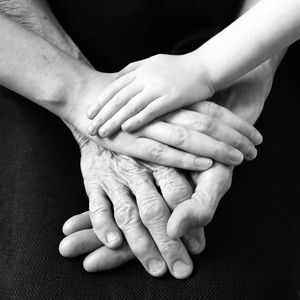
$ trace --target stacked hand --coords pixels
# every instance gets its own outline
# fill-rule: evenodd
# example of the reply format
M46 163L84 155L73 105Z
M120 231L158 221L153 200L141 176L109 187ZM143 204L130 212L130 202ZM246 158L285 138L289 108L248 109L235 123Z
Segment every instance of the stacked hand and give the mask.
M205 243L203 227L210 222L221 198L231 186L232 168L216 162L209 170L202 172L193 172L192 177L196 185L196 189L194 193L187 181L179 172L164 167L147 165L147 169L143 168L140 164L123 156L111 155L111 159L118 161L124 160L123 164L133 164L138 186L140 178L146 178L138 174L148 174L148 187L153 191L148 195L155 194L154 201L159 202L160 207L164 207L165 217L156 223L157 206L154 207L155 214L148 207L146 216L159 226L152 232L152 236L165 236L163 243L159 249L149 251L154 257L162 249L174 256L172 238L184 237L183 241L190 252L198 254L204 249ZM68 257L91 252L86 258L84 264L86 271L101 271L115 267L133 258L136 250L129 248L125 242L119 249L111 249L108 245L104 246L97 237L102 235L93 223L95 213L91 212L90 216L87 212L70 218L64 225L64 232L67 236L61 243L60 250L63 255ZM266 63L241 79L221 95L216 95L214 100L231 110L235 113L253 124L260 114L271 87L274 74ZM86 156L86 152L82 151L82 166L87 192L91 183L87 178L93 178L92 186L103 189L103 182L105 175L92 165L89 170L85 166L89 157L100 162L108 164L104 156L107 151L99 152L88 143L82 146L91 149L90 155ZM179 240L175 240L175 245L180 249L175 256L191 266L184 274L180 275L173 270L172 266L173 258L166 258L171 272L175 277L182 278L188 276L192 270L191 261ZM188 108L192 111L182 111L163 117L164 121L177 121L181 115L182 122L187 122L188 118L184 118L184 113L194 114L203 108L203 104L198 104ZM224 120L224 112L229 112L212 103L206 106L206 113L211 117ZM155 178L156 184L160 186L164 199L171 210L174 210L167 224L168 236L162 224L166 224L169 215L161 197L156 192L152 178ZM138 256L146 267L145 261L149 254L142 251L143 255ZM155 274L150 271L151 275L162 275L166 269L164 265L159 273ZM233 115L227 114L225 120L232 123ZM185 237L186 232L193 233L190 237ZM136 190L132 183L129 190ZM90 203L95 203L94 198L90 197ZM130 219L130 213L124 214ZM209 125L206 130L213 129ZM113 165L120 167L122 163ZM142 184L146 192L146 185ZM143 204L147 202L136 201ZM122 193L122 188L117 190ZM120 171L117 167L114 171ZM143 226L140 220L139 225ZM100 230L104 231L105 226ZM184 266L181 270L185 270Z

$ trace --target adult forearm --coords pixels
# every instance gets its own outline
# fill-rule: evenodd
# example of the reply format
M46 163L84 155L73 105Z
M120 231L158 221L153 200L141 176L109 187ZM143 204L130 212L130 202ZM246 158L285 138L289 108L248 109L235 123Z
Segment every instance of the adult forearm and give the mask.
M63 29L52 12L46 0L16 0L6 1L0 0L0 12L8 17L28 30L29 30L43 38L57 47L66 53L90 65L88 61L77 46ZM66 126L70 129L75 138L80 145L81 145L88 140L72 126L65 122Z
M64 108L66 97L73 92L74 87L80 86L81 76L85 69L85 65L65 53L38 35L26 29L3 14L0 14L0 37L1 41L0 52L0 84L20 94L46 108L59 116Z

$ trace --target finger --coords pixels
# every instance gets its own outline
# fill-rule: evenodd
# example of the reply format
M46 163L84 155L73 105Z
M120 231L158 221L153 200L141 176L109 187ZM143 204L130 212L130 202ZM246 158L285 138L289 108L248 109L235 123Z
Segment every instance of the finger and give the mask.
M124 155L154 163L171 167L174 167L188 170L201 171L208 169L212 164L212 159L205 158L176 149L150 139L144 138L138 136L143 136L143 132L137 132L134 134L130 134L120 131L117 135L111 138L105 138L101 139L96 137L92 138L96 143L101 143L106 148ZM123 147L124 139L126 143L126 147ZM146 126L152 126L151 124Z
M211 167L212 163L212 159L202 157L186 152L178 150L163 144L147 138L138 138L132 146L132 147L128 152L124 154L137 158L159 164L167 166L189 170L201 171L206 170Z
M92 122L93 130L98 130L100 126L99 135L103 137L108 136L113 133L112 130L115 131L121 127L121 122L117 123L113 123L115 127L111 128L106 123L112 119L115 120L113 116L125 107L129 100L133 98L137 95L140 94L142 90L138 88L133 84L129 84L121 90L115 95L103 106L101 110ZM112 124L111 122L108 124Z
M204 227L211 221L220 200L230 187L231 181L231 175L232 169L223 165L216 163L212 168L201 174L200 174L195 192L190 199L180 204L173 212L169 220L167 229L169 235L173 238L179 238L191 228Z
M169 210L161 196L156 189L152 181L141 177L139 178L135 178L129 185L134 194L135 194L140 216L143 223L149 231L159 250L165 261L166 262L171 273L175 277L181 279L188 277L191 273L193 269L193 265L188 253L181 240L173 240L168 237L166 230L166 226L170 215ZM128 178L129 182L130 178Z
M124 188L124 192L118 193L111 191L110 198L112 200L114 207L114 212L116 221L120 229L122 230L130 248L133 253L140 261L148 273L156 277L161 276L167 271L166 265L153 240L146 229L142 224L140 220L137 208L133 200Z
M184 110L179 110L175 113L171 113L164 116L161 119L168 123L186 127L193 130L203 133L213 138L223 142L241 151L245 157L250 160L255 158L257 154L257 150L249 139L234 129L222 122L217 119L207 115L200 113L192 111Z
M112 209L109 201L101 189L99 189L98 185L86 185L86 189L89 200L89 205L90 217L93 228L96 234L101 242L108 247L113 248L119 247L122 243L122 235L119 229L114 220L112 213Z
M150 164L148 163L144 164L153 171L153 176L155 180L156 186L160 187L161 193L168 206L170 210L174 210L180 203L190 198L193 193L193 189L191 185L186 176L176 169L163 166Z
M201 254L204 250L206 245L206 241L204 232L204 228L200 227L196 227L189 230L188 234L183 235L183 240L185 245L191 254L196 255L197 255Z
M129 118L135 115L152 101L156 100L156 96L154 96L147 90L137 90L140 92L132 95L131 99L126 98L126 104L124 100L124 105L119 111L109 115L110 119L100 128L99 133L102 137L108 136L121 127L121 124ZM106 105L111 107L111 101ZM106 107L104 107L103 110L104 111ZM103 113L101 111L99 115ZM117 93L116 97L119 95Z
M121 77L117 79L106 88L97 100L97 103L89 109L87 114L88 118L92 119L96 118L95 117L106 103L116 94L135 79L135 75L131 73L129 74ZM89 129L89 133L93 135L97 133L93 131L92 130L91 126Z
M83 263L84 269L88 272L97 272L109 270L117 267L133 259L134 256L127 243L124 243L120 248L116 249L111 249L107 247L101 247L91 253L85 258Z
M204 101L196 103L188 108L189 109L199 112L219 120L236 130L249 139L254 145L258 145L262 143L263 139L262 135L260 134L258 130L254 128L251 124L241 118L226 108L209 101Z
M156 185L160 187L163 196L168 206L172 211L181 203L188 199L190 199L193 193L193 190L191 185L184 174L175 169L162 166L148 164L153 171L153 175L156 181ZM190 230L187 234L183 236L183 240L188 251L192 254L200 254L204 250L205 246L205 241L204 232L203 228L197 228Z
M70 218L64 223L62 231L66 236L71 234L80 230L92 228L92 225L90 220L89 211L73 216Z
M174 105L173 99L166 97L159 97L159 98L146 101L144 99L144 107L138 109L136 113L132 117L122 124L122 129L125 131L133 131L138 129L155 119L167 113L171 110L173 111L179 107L179 105Z
M243 154L238 150L222 142L216 140L200 132L188 129L181 126L166 123L162 122L156 122L151 124L151 126L146 126L141 129L141 133L146 137L158 141L199 156L205 157L212 158L220 162L230 165L236 165L240 164L243 160Z
M92 251L98 248L103 246L103 245L96 235L93 229L84 229L71 234L64 238L61 242L59 246L59 251L62 256L67 257L75 257Z

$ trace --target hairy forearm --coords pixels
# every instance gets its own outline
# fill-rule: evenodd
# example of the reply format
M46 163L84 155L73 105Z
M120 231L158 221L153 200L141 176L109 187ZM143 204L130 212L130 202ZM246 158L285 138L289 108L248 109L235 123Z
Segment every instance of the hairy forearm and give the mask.
M73 88L80 83L81 75L84 64L73 58L57 48L39 36L24 28L7 17L0 13L0 38L1 42L0 51L0 84L33 101L58 115L63 111L65 103L66 97L71 94Z
M0 0L0 12L12 20L28 30L38 35L68 54L79 60L84 61L87 65L89 63L80 50L68 35L63 29L49 8L47 1L43 0ZM84 136L77 131L74 127L64 121L66 125L71 131L74 137L81 147L87 140Z

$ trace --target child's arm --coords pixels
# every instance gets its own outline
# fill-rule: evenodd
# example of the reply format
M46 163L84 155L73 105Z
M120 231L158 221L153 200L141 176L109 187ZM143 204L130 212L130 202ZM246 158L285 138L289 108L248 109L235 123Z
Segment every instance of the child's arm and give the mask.
M225 88L244 75L281 50L287 47L300 38L300 0L262 0L229 26L198 49L189 54L197 67L197 62L201 63L205 62L212 86L214 90L219 90Z
M158 55L142 61L131 64L120 72L120 78L113 83L102 95L101 100L92 107L88 114L89 118L94 119L89 129L90 134L96 134L99 128L100 136L107 136L113 133L122 125L123 130L135 130L156 118L166 113L174 110L211 97L215 91L226 87L283 48L288 46L300 37L300 0L263 0L224 30L195 51L186 55L178 56Z

